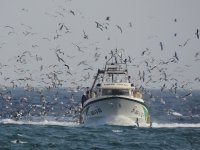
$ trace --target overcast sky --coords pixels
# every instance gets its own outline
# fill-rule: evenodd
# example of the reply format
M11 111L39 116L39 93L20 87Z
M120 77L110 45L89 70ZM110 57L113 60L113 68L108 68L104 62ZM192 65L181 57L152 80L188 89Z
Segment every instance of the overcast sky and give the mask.
M104 64L104 58L112 50L117 49L124 49L124 53L125 57L131 56L132 61L129 65L129 74L133 76L132 80L138 86L142 85L148 88L160 88L165 84L170 88L177 83L179 88L185 88L200 89L200 66L200 39L197 38L197 29L200 29L200 19L198 19L200 2L199 0L70 0L0 0L0 80L0 85L12 86L14 84L21 86L28 84L35 86L44 86L51 85L49 77L53 72L57 74L57 78L62 81L63 87L76 85L90 86L97 68L102 68ZM139 80L138 72L145 72L145 82ZM167 80L162 80L165 72L167 76ZM101 25L98 29L96 21ZM177 60L172 62L166 63L166 61ZM176 51L178 59L174 56ZM58 56L65 61L59 60ZM147 71L152 68L151 72ZM152 69L155 65L156 69Z

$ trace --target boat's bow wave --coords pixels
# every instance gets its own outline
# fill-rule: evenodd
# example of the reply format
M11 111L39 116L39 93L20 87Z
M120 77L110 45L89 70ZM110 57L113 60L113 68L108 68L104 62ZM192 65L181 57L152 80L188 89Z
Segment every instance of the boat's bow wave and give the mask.
M30 125L48 125L61 126L76 127L80 126L80 124L76 122L68 121L56 121L50 120L36 121L20 120L17 121L12 119L2 119L1 121L0 119L0 124L14 124L23 125L21 124ZM193 123L153 123L152 126L152 128L200 128L200 123L195 124ZM127 120L129 122L125 122L127 123L126 127L127 126L129 126L128 124L131 123ZM112 123L108 124L106 125L112 125ZM123 124L123 122L121 126L124 126ZM89 125L91 126L95 125L93 124L94 125ZM133 126L133 125L134 124L130 125ZM136 123L135 126L137 126ZM118 124L120 125L120 123Z

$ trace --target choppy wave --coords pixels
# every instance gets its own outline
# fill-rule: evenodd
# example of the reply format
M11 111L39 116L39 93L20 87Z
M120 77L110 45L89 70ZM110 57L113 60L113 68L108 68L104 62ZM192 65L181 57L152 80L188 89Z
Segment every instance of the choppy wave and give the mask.
M13 124L24 125L22 124L31 125L49 125L64 126L73 126L71 127L75 126L79 126L79 123L75 122L68 121L64 122L66 121L55 121L51 120L35 121L27 121L25 120L21 121L23 120L16 121L12 119L2 119L1 121L0 119L0 124Z

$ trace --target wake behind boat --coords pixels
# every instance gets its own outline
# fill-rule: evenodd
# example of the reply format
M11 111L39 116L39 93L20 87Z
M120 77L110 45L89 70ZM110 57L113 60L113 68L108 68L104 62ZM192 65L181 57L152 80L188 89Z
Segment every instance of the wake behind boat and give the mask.
M121 125L146 127L150 127L150 117L149 112L145 104L141 94L134 86L130 81L130 76L128 75L127 64L127 60L122 58L122 54L117 50L115 52L111 51L111 57L106 60L105 68L102 70L99 69L96 76L92 86L87 92L86 95L82 95L82 109L80 115L80 123L88 125L99 124Z

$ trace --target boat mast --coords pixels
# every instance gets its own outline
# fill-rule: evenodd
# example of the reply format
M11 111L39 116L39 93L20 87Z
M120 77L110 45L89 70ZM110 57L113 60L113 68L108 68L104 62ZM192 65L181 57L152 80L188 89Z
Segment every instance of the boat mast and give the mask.
M122 72L127 75L127 62L126 58L125 60L123 60L122 53L117 49L114 51L111 50L110 55L111 53L111 57L106 61L105 67L104 71L105 69L105 73L107 73L111 74L111 79L113 83L114 80L114 73L115 75L117 71L119 75L120 73L118 72Z
M122 55L122 53L118 52L120 51L116 49L114 53L111 49L110 55L111 53L111 57L106 61L105 65L104 70L98 69L97 76L96 74L95 79L90 90L90 94L91 93L93 89L100 74L104 74L103 75L102 81L104 78L105 74L109 72L109 71L113 71L112 74L112 72L110 73L112 78L112 83L114 79L114 74L116 74L116 72L114 72L115 71L125 71L123 72L127 73L127 67L126 60L127 59L123 60ZM126 65L125 68L125 70L120 70L122 68L120 68L121 66L119 65ZM119 70L110 70L111 69L115 69L115 68ZM107 60L107 57L106 58Z

